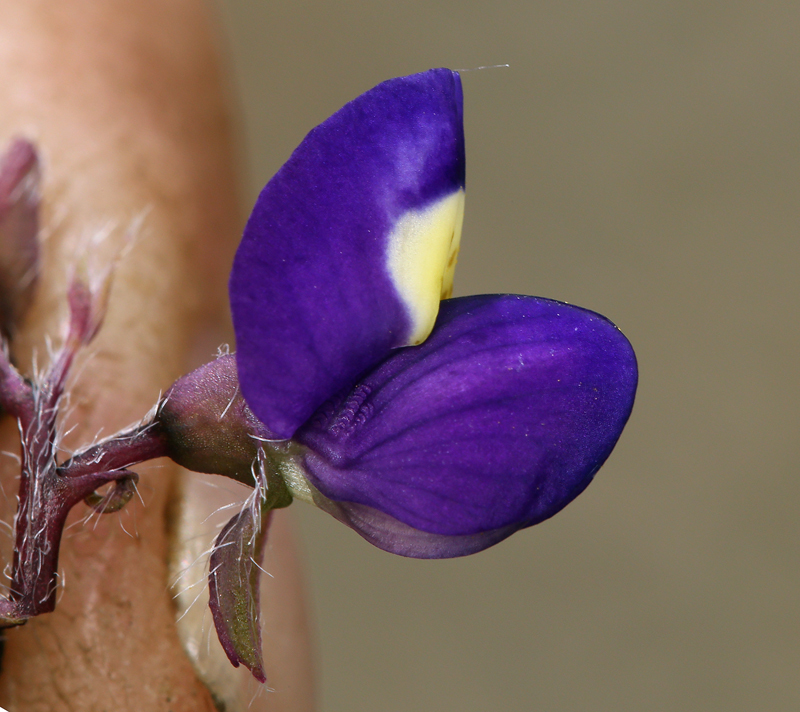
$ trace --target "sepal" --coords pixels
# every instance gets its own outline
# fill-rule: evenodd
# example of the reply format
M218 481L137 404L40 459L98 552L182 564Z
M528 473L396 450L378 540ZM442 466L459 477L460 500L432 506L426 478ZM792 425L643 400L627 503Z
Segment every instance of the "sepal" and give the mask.
M255 485L253 492L237 515L230 520L217 538L209 560L209 605L220 642L233 667L244 664L261 683L266 682L261 645L260 614L260 587L261 563L272 511L291 502L283 485L276 487L270 475L271 464L262 450L253 466Z
M237 366L235 356L225 354L177 380L163 396L156 411L154 423L162 434L168 456L183 467L196 472L224 475L249 485L253 482L252 467L258 455L261 441L267 439L268 431L252 412L242 396L237 377Z

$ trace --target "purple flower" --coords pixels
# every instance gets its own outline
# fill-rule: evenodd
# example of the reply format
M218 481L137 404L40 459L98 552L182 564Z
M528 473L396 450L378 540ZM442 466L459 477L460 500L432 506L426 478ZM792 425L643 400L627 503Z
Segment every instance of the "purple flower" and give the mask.
M317 503L379 547L402 555L427 558L466 555L487 547L521 529L551 517L584 490L612 450L632 409L637 379L636 360L629 342L610 321L590 311L545 299L511 295L480 296L442 301L450 292L463 215L464 153L461 81L456 73L441 69L385 82L356 99L311 132L263 191L249 220L230 278L239 381L244 399L264 426L264 438L293 441L278 467L293 495Z
M495 295L449 299L461 232L464 189L464 143L460 78L452 71L440 69L385 82L350 103L310 133L260 195L238 250L229 283L238 350L236 357L224 356L175 381L150 418L77 454L54 473L54 481L96 487L95 481L117 481L111 497L94 502L103 510L123 504L133 476L128 467L149 458L167 456L192 470L222 474L256 486L245 507L223 528L210 557L210 607L222 645L233 665L245 664L259 680L265 680L258 621L259 567L271 511L301 498L323 508L380 548L402 555L423 558L455 557L479 551L558 512L585 488L613 449L631 412L637 383L636 359L629 342L609 320L587 310L533 296ZM76 298L70 302L76 325L90 324L92 311ZM26 388L9 363L5 382L11 395ZM21 609L11 600L7 619Z
M461 234L465 175L461 85L457 73L439 69L385 82L350 103L310 133L260 195L238 250L229 282L238 349L236 357L223 356L176 381L150 415L137 424L79 451L59 466L58 413L72 362L101 326L108 284L95 292L76 276L68 290L69 329L51 367L35 383L23 378L0 348L0 407L17 418L23 443L11 591L0 599L0 626L18 625L55 607L59 541L68 511L83 498L99 513L119 510L131 498L137 476L129 467L164 455L193 470L221 474L255 485L246 505L219 534L210 558L210 607L222 646L234 666L244 663L261 682L265 680L258 621L260 561L272 511L300 498L318 505L385 550L411 557L438 558L472 554L557 513L584 489L611 452L631 412L637 383L636 360L629 342L610 321L590 311L533 296L495 295L449 299ZM0 235L9 244L0 251L0 274L8 282L0 295L0 331L10 334L29 303L38 268L38 161L32 145L20 140L0 161Z

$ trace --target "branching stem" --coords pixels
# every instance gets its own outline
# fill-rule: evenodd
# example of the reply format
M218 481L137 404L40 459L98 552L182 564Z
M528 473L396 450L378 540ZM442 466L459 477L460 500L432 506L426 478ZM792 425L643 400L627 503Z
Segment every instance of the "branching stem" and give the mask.
M43 378L35 382L24 379L10 361L6 347L0 350L0 407L17 419L20 428L22 456L17 511L14 523L15 536L10 593L7 598L0 598L0 627L19 625L31 617L55 609L59 548L66 518L71 508L84 499L99 512L116 511L130 499L138 476L125 468L129 465L164 454L163 441L157 427L143 425L94 446L62 467L57 464L59 445L58 422L60 405L70 370L78 350L93 338L102 320L103 306L82 282L74 280L68 294L70 315L67 338ZM97 489L110 482L115 483L113 489L104 495L94 494Z

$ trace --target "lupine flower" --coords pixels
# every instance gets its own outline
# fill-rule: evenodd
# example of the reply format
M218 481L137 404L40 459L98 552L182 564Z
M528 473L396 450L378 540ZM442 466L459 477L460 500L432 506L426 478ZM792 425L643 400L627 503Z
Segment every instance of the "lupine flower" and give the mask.
M299 498L321 507L382 549L410 557L441 558L475 553L555 514L586 488L615 445L631 412L637 383L636 360L629 342L609 320L588 310L533 296L489 295L449 299L461 232L465 181L461 83L457 73L441 69L385 82L354 100L313 130L263 190L247 225L229 281L238 352L223 356L175 382L149 420L84 450L58 469L59 483L93 476L116 482L114 491L97 505L102 510L124 504L134 475L125 468L143 460L166 455L192 470L222 474L256 486L245 507L221 530L210 559L210 606L220 641L233 665L245 664L259 680L265 680L258 622L258 567L271 511Z
M378 547L411 557L448 557L473 553L556 513L584 489L613 448L631 411L637 380L636 360L628 341L610 321L587 310L535 297L500 295L445 300L437 319L440 296L449 296L463 213L464 155L461 82L457 73L442 69L388 81L357 98L312 131L262 192L245 230L230 279L239 382L246 403L265 427L265 438L293 439L291 491L324 507Z

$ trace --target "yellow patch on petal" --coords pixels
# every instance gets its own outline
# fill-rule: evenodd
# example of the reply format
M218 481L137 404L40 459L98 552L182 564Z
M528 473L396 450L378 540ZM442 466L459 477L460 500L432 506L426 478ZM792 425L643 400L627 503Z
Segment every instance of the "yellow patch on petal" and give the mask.
M399 219L395 228L389 237L388 250L388 269L401 299L407 307L412 321L412 328L407 344L411 345L423 342L431 332L438 313L440 299L451 296L454 271L460 243L464 206L464 193L462 189L420 211L409 211Z

